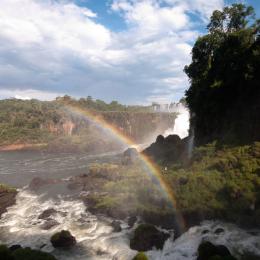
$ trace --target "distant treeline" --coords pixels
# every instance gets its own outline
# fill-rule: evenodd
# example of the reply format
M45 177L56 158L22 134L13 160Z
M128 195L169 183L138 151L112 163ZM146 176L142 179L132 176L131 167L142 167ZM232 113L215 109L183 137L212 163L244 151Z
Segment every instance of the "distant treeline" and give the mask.
M192 113L192 124L195 131L196 144L201 144L217 140L226 143L245 143L260 139L260 20L256 19L254 9L241 4L233 4L232 6L226 7L221 11L217 10L213 12L208 27L208 34L198 38L192 50L192 61L190 65L185 67L185 71L189 78L191 85L186 94L186 99L189 107Z
M67 95L64 95L66 96L56 98L56 102L64 104L68 103L69 104L81 107L87 109L98 111L119 111L140 112L144 112L151 111L151 106L130 105L130 106L120 104L118 101L113 101L109 103L106 103L105 101L98 99L94 99L90 96L89 96L85 98L75 99Z

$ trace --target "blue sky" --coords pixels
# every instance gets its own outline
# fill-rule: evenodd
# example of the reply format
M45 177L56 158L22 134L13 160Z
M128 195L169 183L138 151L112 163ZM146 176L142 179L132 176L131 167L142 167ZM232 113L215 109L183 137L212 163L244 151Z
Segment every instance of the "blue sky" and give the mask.
M0 98L16 97L25 99L32 98L47 100L66 94L76 97L85 97L89 95L109 102L115 100L128 104L147 104L154 101L165 102L177 101L182 97L189 84L186 76L183 72L183 67L190 62L190 54L192 46L198 36L206 32L205 28L213 10L220 9L225 5L240 2L251 5L255 8L258 19L260 12L260 0L252 0L237 1L229 0L100 0L0 0Z

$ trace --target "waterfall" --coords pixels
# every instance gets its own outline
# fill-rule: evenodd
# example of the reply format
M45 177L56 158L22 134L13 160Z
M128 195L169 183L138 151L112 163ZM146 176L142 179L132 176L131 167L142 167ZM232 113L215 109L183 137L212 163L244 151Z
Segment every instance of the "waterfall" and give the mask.
M170 128L165 131L163 135L166 137L166 136L174 134L179 136L179 137L183 139L189 135L190 119L190 114L188 108L181 104L181 106L180 104L176 110L176 111L178 114L176 120L175 120L173 128Z

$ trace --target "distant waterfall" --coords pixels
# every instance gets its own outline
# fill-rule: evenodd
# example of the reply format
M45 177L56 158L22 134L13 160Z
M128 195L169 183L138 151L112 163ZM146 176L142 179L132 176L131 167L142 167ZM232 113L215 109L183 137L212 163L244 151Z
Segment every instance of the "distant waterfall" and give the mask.
M182 105L180 105L176 111L178 114L178 115L174 123L174 127L166 130L163 135L166 137L166 136L174 134L179 136L179 137L183 139L189 135L190 121L190 114L188 108Z

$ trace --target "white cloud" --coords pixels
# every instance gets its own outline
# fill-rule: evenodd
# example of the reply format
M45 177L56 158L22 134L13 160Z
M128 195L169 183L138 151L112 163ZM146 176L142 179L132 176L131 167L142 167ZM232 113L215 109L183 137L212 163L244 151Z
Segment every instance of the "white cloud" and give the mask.
M27 98L51 99L60 93L65 93L76 96L85 96L89 95L107 100L117 99L127 103L148 102L154 99L175 99L180 97L187 86L187 79L183 72L184 65L190 62L191 45L198 35L189 16L189 12L198 12L205 20L211 10L222 6L222 0L214 0L210 1L198 0L113 0L111 10L116 14L120 14L127 24L127 29L116 33L97 22L97 15L89 9L77 6L70 1L36 0L0 0L0 97L17 96Z
M214 10L223 8L224 4L224 0L160 0L162 1L169 4L170 5L176 5L181 6L188 12L196 12L200 14L201 16L200 18L205 21L209 18Z
M35 99L44 100L54 100L57 96L61 96L65 94L62 93L56 93L43 91L30 89L21 90L19 89L15 89L11 90L7 89L0 89L0 98L3 99L13 98L25 100Z

